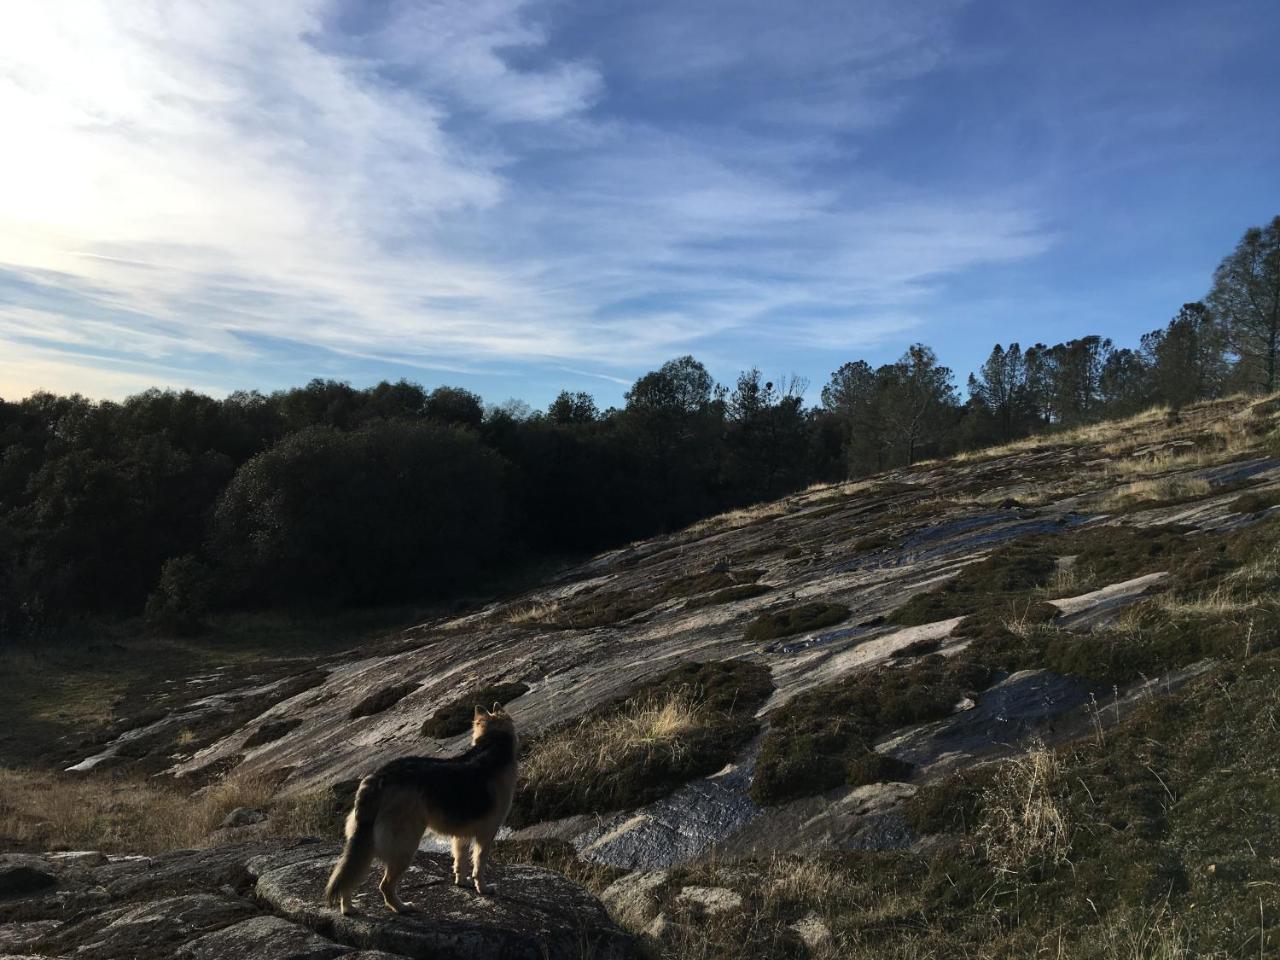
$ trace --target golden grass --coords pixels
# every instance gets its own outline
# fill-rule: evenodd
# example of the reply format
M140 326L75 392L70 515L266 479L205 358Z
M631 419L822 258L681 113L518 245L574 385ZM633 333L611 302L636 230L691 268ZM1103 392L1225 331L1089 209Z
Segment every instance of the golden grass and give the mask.
M1124 911L1109 915L1092 930L1091 945L1102 960L1181 960L1192 957L1184 928L1166 903L1145 912Z
M1228 616L1246 612L1259 606L1261 598L1238 595L1232 590L1220 585L1210 592L1188 597L1166 592L1159 595L1153 600L1156 608L1173 617L1211 617Z
M529 781L578 780L608 775L622 765L623 759L639 753L650 754L661 752L671 754L682 750L684 736L713 721L712 713L693 694L681 691L662 698L630 704L626 709L605 718L584 719L581 723L568 728L559 735L537 739L521 762L522 774Z
M274 800L272 785L264 779L231 776L191 796L153 780L125 779L0 768L0 835L4 844L33 849L90 849L113 852L146 854L216 845L221 839L216 832L227 814L239 807L263 809L270 817L259 829L261 835L283 836L336 834L336 819L324 792Z
M733 510L698 521L684 531L690 535L699 536L732 530L785 515L786 510L782 502L767 502Z
M1125 419L1103 421L1066 430L1040 433L1004 444L958 454L952 459L960 462L990 459L1008 455L1061 446L1081 446L1100 443L1110 440L1123 442L1121 435L1166 417L1168 413L1168 406L1157 406Z
M533 601L528 603L508 608L501 615L501 621L518 626L530 626L554 623L561 610L559 601Z
M1009 873L1018 873L1033 865L1049 866L1066 861L1071 841L1071 830L1059 797L1063 784L1063 764L1057 753L1037 743L1026 754L1003 762L982 797L982 819L974 833L975 840L991 864L998 870Z
M1260 586L1273 592L1280 583L1280 542L1268 551L1252 558L1249 562L1226 575L1228 582L1256 587Z
M1080 587L1082 583L1087 583L1092 579L1089 571L1081 571L1080 567L1074 558L1059 558L1058 562L1047 588L1051 596L1069 596Z
M1130 482L1105 495L1098 503L1098 507L1106 512L1129 508L1142 503L1154 503L1207 496L1212 490L1212 485L1205 478L1176 476Z

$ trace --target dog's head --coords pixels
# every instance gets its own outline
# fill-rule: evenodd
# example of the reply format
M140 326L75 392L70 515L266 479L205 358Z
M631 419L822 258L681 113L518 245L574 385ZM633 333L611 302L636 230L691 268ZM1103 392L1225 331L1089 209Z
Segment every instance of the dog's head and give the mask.
M477 704L475 708L473 720L473 735L472 742L476 743L488 733L500 733L508 735L514 738L515 734L514 722L509 714L505 711L500 703L495 702L489 711Z

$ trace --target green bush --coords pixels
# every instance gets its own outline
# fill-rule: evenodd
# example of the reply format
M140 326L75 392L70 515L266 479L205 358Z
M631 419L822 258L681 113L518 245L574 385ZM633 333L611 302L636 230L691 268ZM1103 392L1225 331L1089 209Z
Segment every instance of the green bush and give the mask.
M201 630L209 609L210 575L207 566L191 555L168 559L162 567L159 582L146 601L145 618L147 625L152 631L182 635L193 635Z
M214 542L232 592L239 597L264 601L314 600L341 603L367 603L443 593L473 578L500 543L503 470L501 460L469 431L426 423L389 422L346 433L323 427L302 430L244 464L236 473L220 501L214 519Z

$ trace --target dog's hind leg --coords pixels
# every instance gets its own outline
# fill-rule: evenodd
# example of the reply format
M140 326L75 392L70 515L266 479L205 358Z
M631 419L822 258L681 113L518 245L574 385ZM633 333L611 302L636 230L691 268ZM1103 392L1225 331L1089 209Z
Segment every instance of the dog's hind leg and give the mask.
M455 884L459 886L465 886L464 879L471 877L470 848L469 838L458 836L454 836L452 840L454 879Z
M482 895L487 894L490 890L484 885L483 874L489 858L489 854L496 832L496 827L493 832L480 833L475 837L472 850L472 873L476 892Z
M395 890L396 884L412 863L426 826L426 817L422 810L410 799L396 798L394 805L389 805L388 816L378 820L377 855L386 868L378 887L388 908L395 913L403 913L412 909L412 905L401 901Z
M416 849L416 843L385 861L385 869L383 877L379 884L379 889L388 908L395 913L400 914L412 911L412 905L401 900L395 890L395 885L411 863Z

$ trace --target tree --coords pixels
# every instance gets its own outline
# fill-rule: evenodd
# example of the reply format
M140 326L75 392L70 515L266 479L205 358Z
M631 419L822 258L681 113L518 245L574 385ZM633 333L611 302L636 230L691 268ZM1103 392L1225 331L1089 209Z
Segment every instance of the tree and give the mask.
M316 426L292 435L243 465L229 483L214 513L212 545L233 600L256 602L308 601L358 604L442 594L467 582L495 552L500 537L503 508L501 458L483 446L474 431L428 423L389 420L351 432Z
M897 363L883 369L877 387L883 398L882 409L892 435L901 449L907 465L913 464L922 447L939 441L954 424L958 406L951 370L938 364L936 354L927 346L918 343L910 346Z
M844 438L843 445L848 475L855 476L884 468L890 442L887 424L880 410L882 376L864 360L845 363L833 373L831 379L821 392L822 405L842 424Z
M424 404L424 413L429 418L443 424L467 427L475 429L479 428L484 418L484 408L481 398L473 392L457 387L441 386L433 390L427 397Z
M1203 302L1186 303L1164 329L1153 331L1143 336L1141 348L1149 363L1152 395L1176 409L1195 400L1220 396L1224 390L1229 372L1225 333Z
M1225 326L1231 349L1238 355L1252 384L1268 392L1277 390L1277 364L1280 347L1280 216L1276 216L1267 226L1248 229L1233 252L1223 260L1215 272L1208 305Z
M724 406L715 388L714 381L704 366L689 355L664 363L659 369L641 376L627 393L622 427L630 434L644 471L648 505L660 527L675 526L704 511L714 498Z
M1099 391L1103 407L1103 416L1120 417L1135 414L1149 405L1153 399L1152 368L1143 352L1124 348L1111 351L1105 357L1099 379Z
M156 632L180 635L193 635L200 632L209 608L211 578L209 569L191 554L167 560L162 567L159 582L147 600L144 617L149 628Z
M849 473L853 475L879 470L896 463L913 463L924 447L940 442L954 426L959 412L951 371L939 365L933 351L922 344L913 344L897 362L873 370L863 360L844 364L836 371L822 393L823 405L840 416L846 424Z
M1007 441L1025 434L1034 415L1034 410L1028 386L1027 368L1019 343L1013 342L1006 351L1000 344L996 344L976 376L971 374L968 381L969 395L976 400L995 423L997 439Z
M727 487L734 491L733 499L744 502L774 496L798 483L805 467L806 443L806 422L801 401L808 383L794 375L780 386L765 380L758 368L741 373L727 401Z
M1046 347L1039 344L1027 351L1028 376L1047 422L1053 422L1063 426L1073 426L1093 421L1101 414L1103 407L1101 384L1102 372L1112 348L1112 342L1094 334Z
M560 392L548 407L547 415L552 422L562 425L578 425L598 422L600 413L592 396L584 392L571 392L566 390Z

